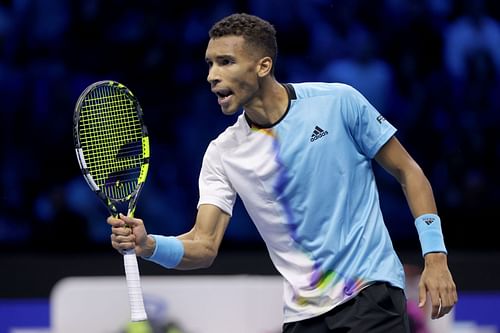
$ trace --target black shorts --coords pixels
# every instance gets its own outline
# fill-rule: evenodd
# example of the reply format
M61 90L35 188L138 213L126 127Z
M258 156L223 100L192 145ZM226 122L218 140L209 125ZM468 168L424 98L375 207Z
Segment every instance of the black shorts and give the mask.
M283 324L283 333L324 333L328 332L345 333L410 333L409 322L406 307L406 298L402 289L391 286L385 283L375 283L361 291L357 296L343 304L320 316L300 321L287 323Z

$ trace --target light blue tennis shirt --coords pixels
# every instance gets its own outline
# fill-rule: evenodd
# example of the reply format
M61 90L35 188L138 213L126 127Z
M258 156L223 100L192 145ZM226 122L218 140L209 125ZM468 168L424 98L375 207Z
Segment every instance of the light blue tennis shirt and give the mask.
M394 250L381 213L377 188L372 168L372 159L383 145L395 134L396 130L358 91L348 85L333 83L285 84L290 98L288 110L281 120L271 128L253 128L242 113L234 125L226 129L220 136L210 143L205 154L199 180L200 197L199 204L213 204L231 215L236 196L240 196L249 214L265 242L274 265L284 278L284 322L290 322L318 316L353 297L361 290L376 281L384 281L404 289L404 275L402 266Z

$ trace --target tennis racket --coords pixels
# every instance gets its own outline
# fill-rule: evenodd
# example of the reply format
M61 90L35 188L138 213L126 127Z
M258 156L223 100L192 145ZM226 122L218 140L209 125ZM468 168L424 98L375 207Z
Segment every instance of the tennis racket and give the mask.
M99 81L88 86L82 93L77 101L74 113L74 140L76 153L80 168L87 183L107 207L110 214L116 217L121 212L133 217L137 200L146 179L149 165L149 139L146 127L143 121L143 113L137 99L127 87L115 81ZM124 251L124 262L132 322L147 320L143 299L137 260L134 249Z

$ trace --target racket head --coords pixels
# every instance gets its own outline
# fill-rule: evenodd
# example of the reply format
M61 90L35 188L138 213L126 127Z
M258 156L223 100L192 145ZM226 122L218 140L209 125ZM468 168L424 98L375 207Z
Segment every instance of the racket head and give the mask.
M118 215L118 207L128 202L127 214L132 216L135 209L136 201L146 179L148 170L150 153L148 132L143 120L143 114L142 109L137 99L129 89L121 83L110 80L104 80L89 85L82 93L77 101L74 112L73 130L75 149L80 168L89 186L105 204L112 215Z

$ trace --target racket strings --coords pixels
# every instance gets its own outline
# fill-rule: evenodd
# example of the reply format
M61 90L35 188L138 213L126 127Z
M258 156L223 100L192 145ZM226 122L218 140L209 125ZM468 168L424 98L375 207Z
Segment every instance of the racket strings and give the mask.
M110 86L102 86L90 93L85 99L82 104L80 120L80 136L81 144L89 172L93 177L97 185L111 198L125 198L135 191L140 173L140 168L144 161L142 141L143 135L141 122L137 114L136 105L133 100L118 88Z

